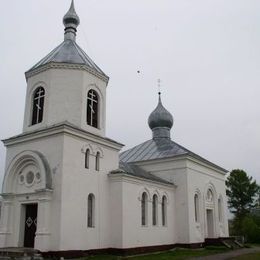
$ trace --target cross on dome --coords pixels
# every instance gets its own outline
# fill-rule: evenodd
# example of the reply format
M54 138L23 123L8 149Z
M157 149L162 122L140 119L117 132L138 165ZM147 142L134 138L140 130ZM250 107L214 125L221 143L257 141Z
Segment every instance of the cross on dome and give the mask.
M157 80L158 86L158 93L160 97L161 91L161 80L159 79Z

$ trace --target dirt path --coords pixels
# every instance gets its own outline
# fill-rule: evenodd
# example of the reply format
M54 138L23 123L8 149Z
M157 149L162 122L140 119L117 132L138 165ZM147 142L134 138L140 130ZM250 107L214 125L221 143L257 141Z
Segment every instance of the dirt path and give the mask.
M199 259L206 260L222 260L231 259L238 256L243 255L249 254L252 253L260 252L260 247L255 247L251 248L247 248L230 251L230 252L213 255L201 257L196 257L191 259L201 260Z

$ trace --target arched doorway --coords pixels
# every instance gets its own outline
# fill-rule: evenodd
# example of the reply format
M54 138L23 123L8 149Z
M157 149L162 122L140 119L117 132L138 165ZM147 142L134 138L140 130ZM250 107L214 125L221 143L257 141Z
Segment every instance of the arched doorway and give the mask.
M0 225L0 247L27 247L41 249L41 244L48 244L47 240L49 239L49 220L50 206L52 195L52 179L49 165L45 157L38 152L32 151L24 151L15 156L8 167L4 178L3 187L2 199L3 210Z
M206 193L206 205L205 210L206 208L206 235L207 233L206 237L209 238L214 238L215 236L215 227L214 222L215 224L215 219L214 214L215 216L214 207L214 197L213 192L211 188L209 188Z

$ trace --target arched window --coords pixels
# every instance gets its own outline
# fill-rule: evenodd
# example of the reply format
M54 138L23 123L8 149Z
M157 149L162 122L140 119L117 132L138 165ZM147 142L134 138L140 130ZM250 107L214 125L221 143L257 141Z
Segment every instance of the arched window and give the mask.
M32 115L32 120L31 124L34 125L42 122L43 118L44 107L45 91L43 87L38 87L35 91L33 97Z
M194 207L195 213L194 211L195 215L195 222L199 222L199 198L198 194L195 194L194 197Z
M90 90L89 90L87 98L87 124L93 127L98 128L99 112L99 106L98 101L99 103L97 92L92 89Z
M88 148L85 153L85 168L88 169L89 169L89 159L90 151Z
M98 171L100 170L100 152L97 152L95 160L95 170Z
M95 198L93 194L89 194L88 197L88 211L87 226L90 227L94 227L94 216L95 202Z
M167 214L167 199L165 195L162 197L162 226L166 226L167 216L166 218Z
M206 197L207 202L213 203L213 193L211 189L208 189Z
M158 220L158 198L156 194L153 195L152 206L152 219L154 227L156 224L157 226Z
M223 218L223 212L222 201L221 196L218 200L218 210L219 222L222 222Z
M147 208L148 200L147 193L145 192L142 193L141 204L141 222L142 226L146 226L147 224L148 219L147 218Z

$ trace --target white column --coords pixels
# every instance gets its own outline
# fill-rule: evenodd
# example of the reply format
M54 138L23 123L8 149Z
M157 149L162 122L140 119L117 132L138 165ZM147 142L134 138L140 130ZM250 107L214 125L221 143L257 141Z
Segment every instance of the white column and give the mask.
M50 234L51 236L50 227L50 204L51 200L48 198L39 198L38 203L38 207L37 224L37 228L35 240L35 248L40 250L43 251L48 251L50 246Z
M11 222L12 210L13 202L12 201L4 200L2 203L1 219L0 224L0 247L15 246L13 245L7 244L11 242L9 241L8 240L8 236L9 238L12 233L11 226Z

